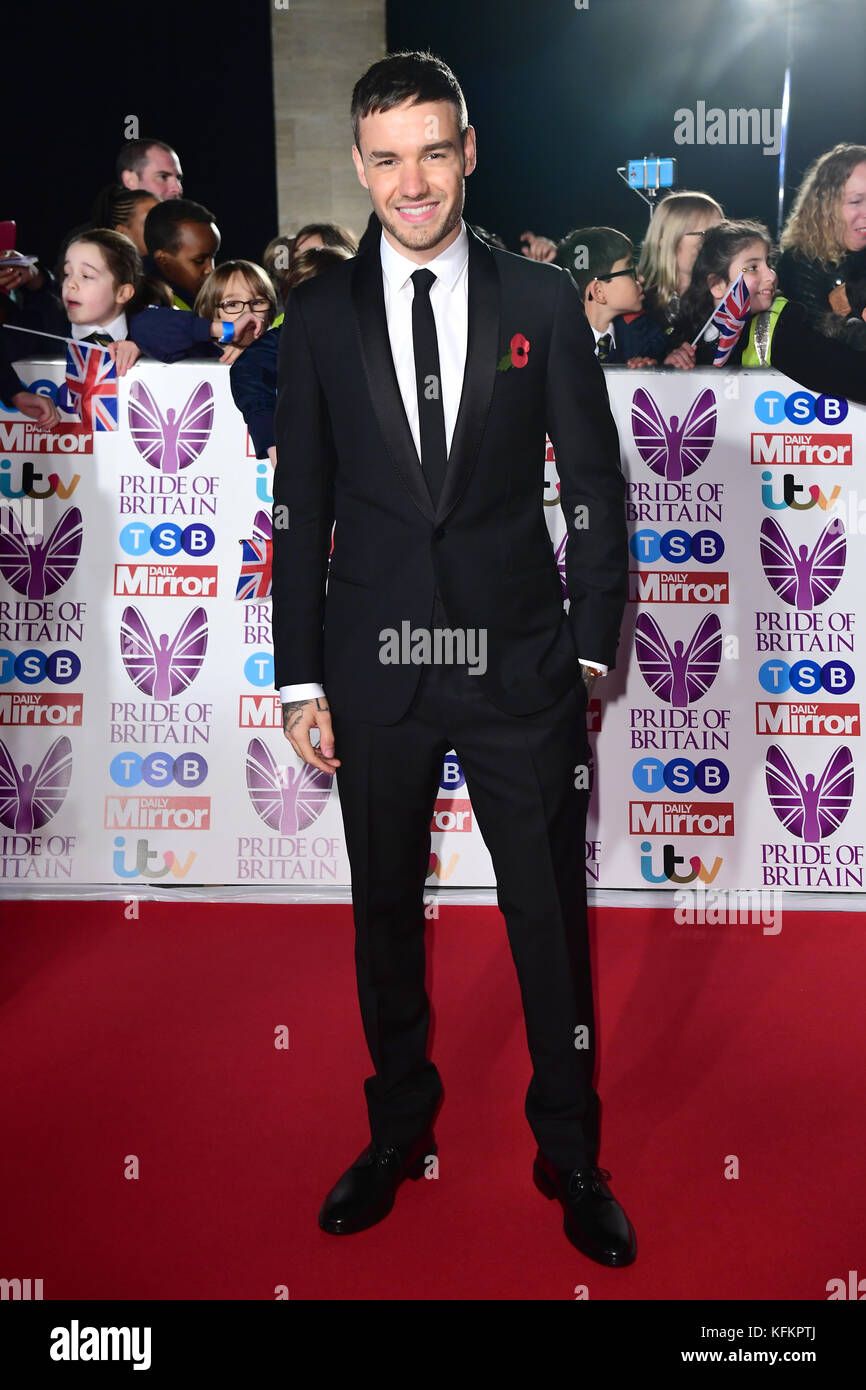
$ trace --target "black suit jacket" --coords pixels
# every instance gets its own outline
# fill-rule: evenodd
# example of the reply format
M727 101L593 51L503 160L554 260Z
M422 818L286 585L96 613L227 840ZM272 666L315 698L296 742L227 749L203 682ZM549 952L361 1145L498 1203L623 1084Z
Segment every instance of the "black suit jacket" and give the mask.
M384 632L429 627L437 585L452 627L486 632L486 671L473 677L495 706L518 715L545 708L579 679L578 655L613 666L626 591L627 536L618 440L593 342L573 281L562 269L489 247L468 230L468 344L462 393L441 498L434 509L409 428L391 356L378 245L302 284L290 293L280 344L276 417L277 465L274 478L273 627L276 685L321 681L333 710L379 725L397 722L411 703L422 667L381 663ZM555 448L569 538L566 565L570 611L567 616L542 504L546 431ZM497 370L515 333L530 340L526 365ZM327 576L332 522L335 542Z

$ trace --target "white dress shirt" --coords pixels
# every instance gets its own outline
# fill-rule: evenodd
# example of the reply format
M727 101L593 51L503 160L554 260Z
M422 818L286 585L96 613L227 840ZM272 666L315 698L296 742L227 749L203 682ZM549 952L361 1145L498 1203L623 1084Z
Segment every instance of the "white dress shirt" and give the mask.
M609 335L611 342L611 347L615 349L616 343L615 334L612 322L606 330L598 330L590 323L591 328L595 339L596 349L599 341L602 336Z
M468 336L468 237L465 222L461 219L459 236L443 251L424 265L437 276L429 294L436 330L440 363L441 389L447 448L449 454L462 390ZM412 330L413 273L422 267L395 249L382 233L380 244L385 309L392 356L402 400L419 459L421 454L417 388ZM320 684L310 682L279 687L280 703L321 697L325 692ZM608 669L598 663L589 663L602 674Z
M125 340L128 335L127 319L122 311L109 325L85 324L71 324L71 335L74 339L79 340L87 337L93 333L97 333L109 336L116 341Z

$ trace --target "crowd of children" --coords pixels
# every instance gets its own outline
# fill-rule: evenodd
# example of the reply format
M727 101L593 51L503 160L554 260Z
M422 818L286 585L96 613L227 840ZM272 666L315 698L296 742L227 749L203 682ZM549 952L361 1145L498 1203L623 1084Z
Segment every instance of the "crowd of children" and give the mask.
M806 173L782 236L778 263L771 235L760 222L726 219L722 206L706 193L685 190L668 194L656 208L639 254L626 235L606 225L573 229L558 243L526 233L521 253L565 267L577 284L601 364L686 370L717 362L714 310L728 305L735 286L743 327L725 366L772 366L810 389L866 401L866 146L845 143L821 155ZM67 236L54 272L13 252L0 254L0 325L14 330L0 333L0 398L48 429L60 419L52 401L27 392L11 363L52 349L47 335L105 345L121 377L144 355L169 363L204 353L230 366L233 398L246 420L257 457L274 459L273 415L280 330L287 298L297 284L357 254L379 235L373 214L359 244L347 229L331 223L307 224L292 236L276 236L264 250L262 264L246 259L218 261L221 236L214 213L183 195L178 157L161 141L140 141L145 150L120 156L117 180L96 198L90 222ZM500 237L474 226L481 239L505 249Z

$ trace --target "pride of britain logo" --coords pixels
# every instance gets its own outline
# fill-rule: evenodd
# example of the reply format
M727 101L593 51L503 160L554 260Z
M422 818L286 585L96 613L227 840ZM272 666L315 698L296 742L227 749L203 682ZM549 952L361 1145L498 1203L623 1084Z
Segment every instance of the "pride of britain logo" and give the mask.
M261 739L253 738L248 745L246 760L246 785L250 800L260 819L271 829L284 836L293 836L309 827L321 815L327 804L333 780L331 775L308 764L295 768L279 765L267 745Z
M833 517L825 526L810 549L809 544L799 543L796 549L775 518L764 518L760 530L760 556L766 578L779 598L801 611L808 611L825 602L836 590L844 572L847 550L845 525L839 517Z
M173 475L188 467L199 457L210 437L214 415L213 391L209 382L203 382L195 387L179 413L170 407L163 413L147 386L141 381L134 381L130 386L128 411L129 433L138 452L147 463L164 474Z
M650 470L669 482L680 482L698 470L709 454L715 439L717 416L715 394L709 387L702 390L692 403L682 420L674 414L666 421L650 393L639 387L634 393L631 419L633 435L637 451Z

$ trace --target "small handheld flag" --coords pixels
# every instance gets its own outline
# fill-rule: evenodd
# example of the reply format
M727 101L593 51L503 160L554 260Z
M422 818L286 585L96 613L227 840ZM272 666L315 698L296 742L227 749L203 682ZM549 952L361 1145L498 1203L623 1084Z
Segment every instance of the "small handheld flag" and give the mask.
M693 341L693 347L703 335L711 324L718 329L719 336L712 366L717 367L725 365L742 332L750 307L750 295L744 279L744 272L741 272Z
M66 355L66 391L70 406L79 416L83 429L87 432L116 431L118 427L118 410L117 379L115 365L107 352L101 349L95 351L91 344L68 341Z

